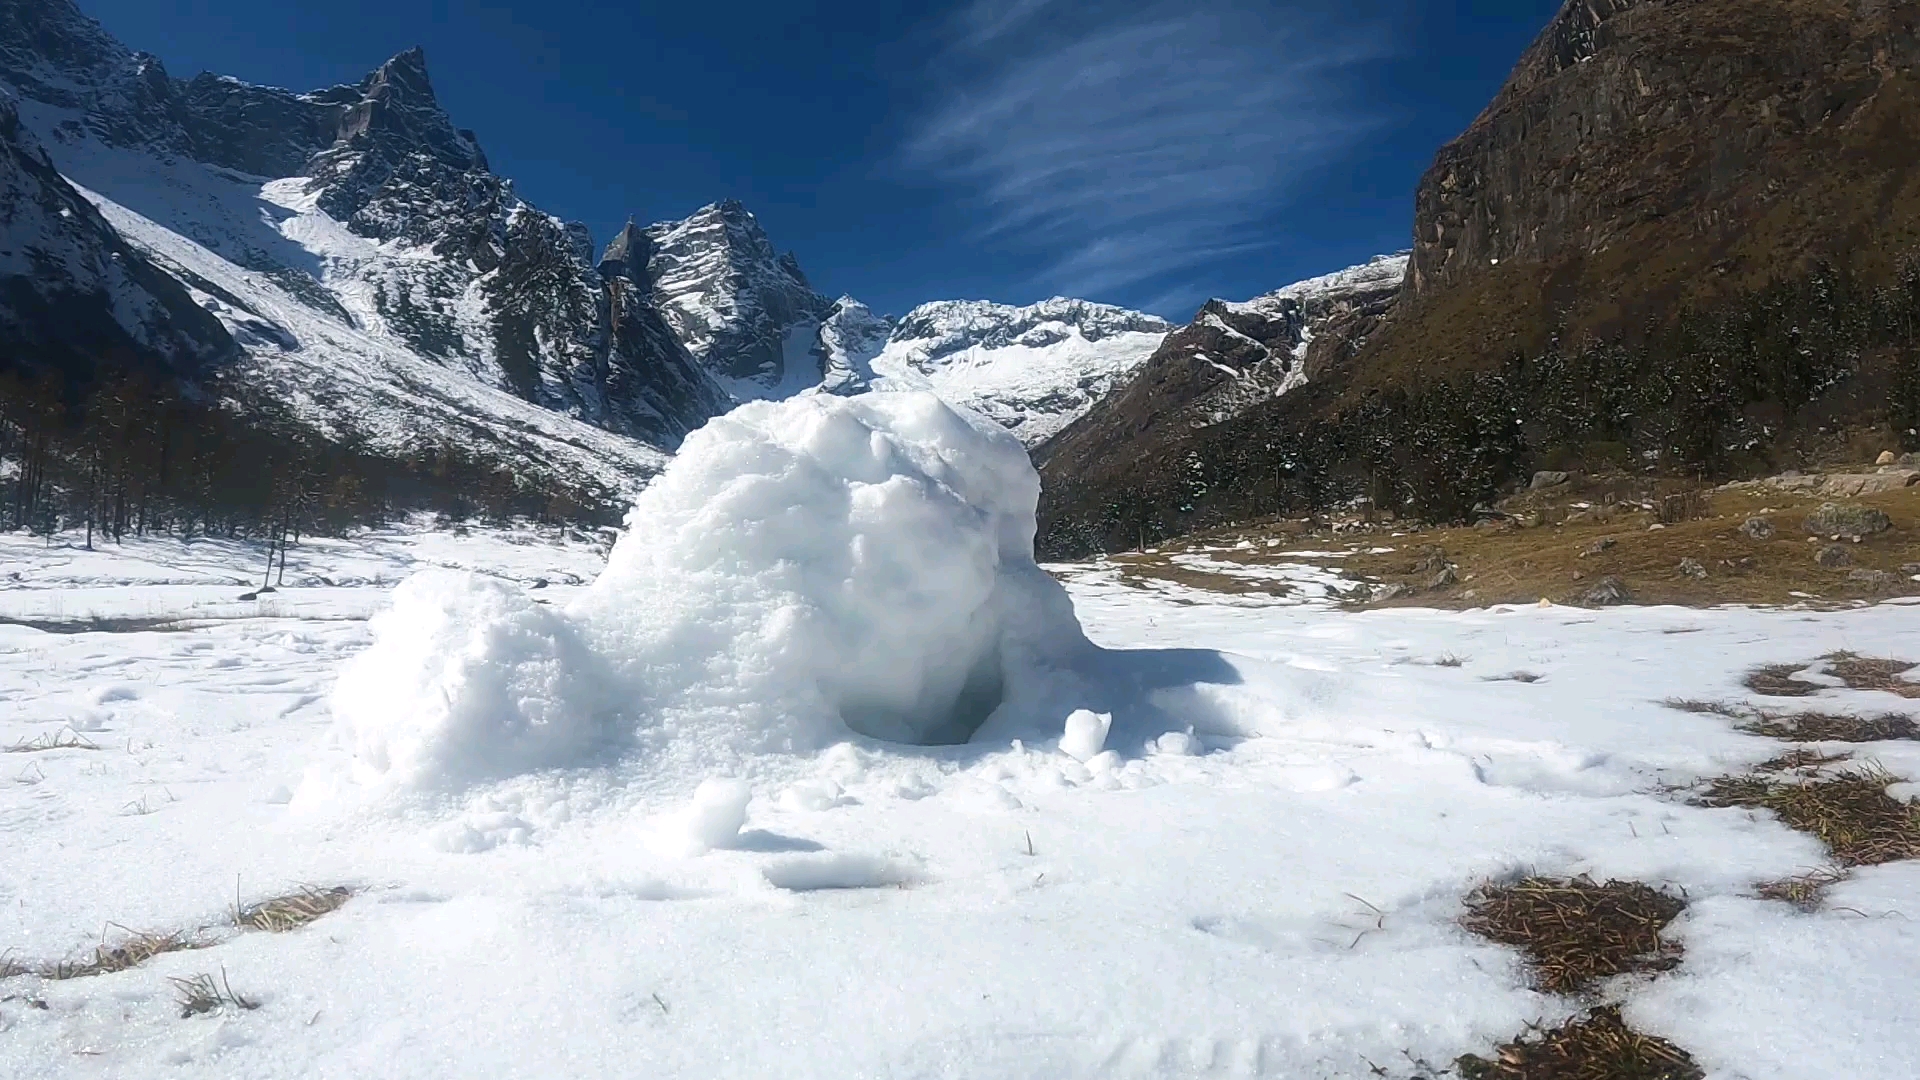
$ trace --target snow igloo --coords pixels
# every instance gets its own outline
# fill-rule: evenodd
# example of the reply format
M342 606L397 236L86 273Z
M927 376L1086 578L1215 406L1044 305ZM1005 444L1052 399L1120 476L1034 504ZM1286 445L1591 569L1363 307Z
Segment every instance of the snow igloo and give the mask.
M528 636L448 625L475 618L528 620L528 612L497 597L478 605L451 594L444 577L430 595L448 609L375 624L375 644L343 674L334 712L353 733L358 763L480 761L497 773L502 754L432 745L435 740L494 740L543 750L526 768L554 765L555 748L596 748L626 738L723 753L812 750L858 735L921 746L1052 731L1085 696L1076 670L1091 652L1063 589L1035 565L1032 546L1039 484L1024 447L1000 428L920 392L879 392L848 398L822 394L746 404L691 434L667 469L640 494L602 574L522 658L497 644ZM382 700L406 700L415 708L409 720L390 715ZM423 623L442 628L426 646L407 635ZM563 740L537 737L542 724L574 727ZM486 669L533 664L535 678ZM410 748L398 755L385 745L390 735Z

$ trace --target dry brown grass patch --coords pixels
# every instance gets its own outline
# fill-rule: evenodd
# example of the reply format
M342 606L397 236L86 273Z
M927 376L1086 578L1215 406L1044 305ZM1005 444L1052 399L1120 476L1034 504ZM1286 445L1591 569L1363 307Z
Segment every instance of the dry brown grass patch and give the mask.
M1845 879L1849 872L1841 867L1827 867L1790 878L1760 883L1755 892L1761 898L1789 903L1800 910L1810 912L1819 908L1823 901L1825 891L1832 885Z
M343 885L324 889L307 887L295 892L237 909L234 923L243 928L279 933L300 928L340 908L354 895L354 890Z
M1780 773L1785 772L1810 773L1830 764L1850 760L1850 754L1829 754L1805 747L1797 747L1753 767L1757 773Z
M1789 827L1818 836L1841 866L1873 865L1920 856L1920 803L1900 802L1887 794L1886 787L1900 780L1871 763L1826 776L1785 781L1766 776L1721 777L1708 782L1706 791L1694 801L1704 806L1770 809Z
M1827 658L1829 671L1851 689L1884 691L1908 698L1920 698L1920 684L1899 677L1916 666L1915 662L1893 659L1863 657L1849 653L1835 653Z
M1712 714L1736 719L1745 717L1749 713L1744 707L1736 704L1695 699L1668 698L1660 703L1667 708L1697 714Z
M1738 725L1739 730L1752 734L1786 741L1809 742L1868 742L1920 739L1920 726L1911 717L1901 714L1885 714L1874 717L1816 712L1793 713L1761 710Z
M1705 1074L1685 1050L1665 1040L1637 1032L1625 1025L1617 1006L1609 1005L1550 1030L1535 1031L1499 1048L1493 1061L1466 1054L1454 1063L1462 1080L1701 1080Z
M212 943L185 932L161 933L141 933L129 931L127 937L112 943L103 940L86 958L76 961L58 961L33 971L44 978L55 980L82 978L128 970L162 954L205 948Z
M1754 669L1744 678L1744 685L1754 692L1765 696L1784 697L1803 697L1818 692L1822 686L1794 678L1794 674L1808 665L1788 663L1767 665Z
M1530 877L1511 884L1485 883L1467 897L1463 927L1496 942L1523 948L1536 970L1541 988L1550 992L1579 992L1601 979L1624 973L1665 971L1680 963L1681 946L1663 939L1662 930L1686 907L1684 900L1639 882L1610 881L1598 885L1586 877L1564 880Z

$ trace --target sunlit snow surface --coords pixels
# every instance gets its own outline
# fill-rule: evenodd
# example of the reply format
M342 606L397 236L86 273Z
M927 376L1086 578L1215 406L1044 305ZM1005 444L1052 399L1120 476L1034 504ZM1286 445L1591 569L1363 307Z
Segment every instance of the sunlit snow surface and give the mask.
M917 748L849 735L824 746L691 756L638 752L438 790L320 799L312 778L350 776L353 743L339 740L327 700L396 579L433 564L483 572L535 628L581 597L597 563L592 545L527 531L453 536L410 527L294 548L285 591L240 602L264 559L245 545L151 541L78 552L78 537L0 539L0 615L181 617L166 629L69 633L0 625L0 746L71 729L99 748L0 755L0 950L23 962L75 958L117 931L219 927L233 906L306 884L364 889L340 911L291 934L211 930L216 945L96 979L0 981L0 1076L972 1077L1153 1076L1406 1077L1567 1014L1570 1004L1532 992L1512 953L1458 931L1459 896L1484 876L1526 871L1638 879L1685 889L1693 906L1673 929L1687 951L1679 969L1624 991L1630 1021L1690 1048L1713 1078L1904 1077L1920 1057L1920 871L1902 864L1860 871L1815 915L1751 898L1751 885L1821 864L1815 842L1747 811L1695 809L1662 789L1762 761L1781 746L1657 704L1666 697L1742 700L1745 669L1845 649L1920 658L1920 612L1899 603L1842 612L1541 608L1343 613L1324 600L1240 608L1174 585L1146 593L1096 566L1060 567L1109 705L1043 736ZM222 972L260 1008L182 1019L168 978ZM1833 690L1813 705L1894 712L1904 699ZM1899 774L1920 775L1917 748L1893 742L1861 749ZM745 559L739 537L714 550ZM1521 670L1539 682L1486 681Z

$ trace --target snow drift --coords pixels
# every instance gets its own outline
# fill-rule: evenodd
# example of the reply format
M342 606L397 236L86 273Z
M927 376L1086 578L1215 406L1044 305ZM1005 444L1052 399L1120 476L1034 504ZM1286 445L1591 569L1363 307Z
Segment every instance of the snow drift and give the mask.
M980 735L1055 734L1085 695L1074 667L1091 652L1063 589L1035 565L1032 550L1039 481L1019 441L986 421L959 413L928 392L892 392L845 398L823 395L747 404L690 435L677 458L639 497L602 576L562 615L497 582L440 575L407 583L375 630L375 644L344 673L332 704L362 771L413 786L446 786L511 771L593 762L618 736L700 757L818 749L856 734L909 744L958 744Z

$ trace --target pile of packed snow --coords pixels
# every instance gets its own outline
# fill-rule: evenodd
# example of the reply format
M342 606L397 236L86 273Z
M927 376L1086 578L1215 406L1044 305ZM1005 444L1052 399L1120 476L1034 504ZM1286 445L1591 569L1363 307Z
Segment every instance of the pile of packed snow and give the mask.
M419 788L447 788L535 769L595 764L614 754L665 748L722 762L746 753L815 750L857 735L911 744L959 743L980 736L1057 735L1086 695L1077 669L1092 652L1063 589L1034 564L1032 549L1039 481L1020 442L988 422L956 412L931 394L903 392L751 403L691 434L671 466L639 497L602 576L563 613L499 582L447 572L410 580L372 629L375 643L345 670L333 698L334 713L363 779Z

